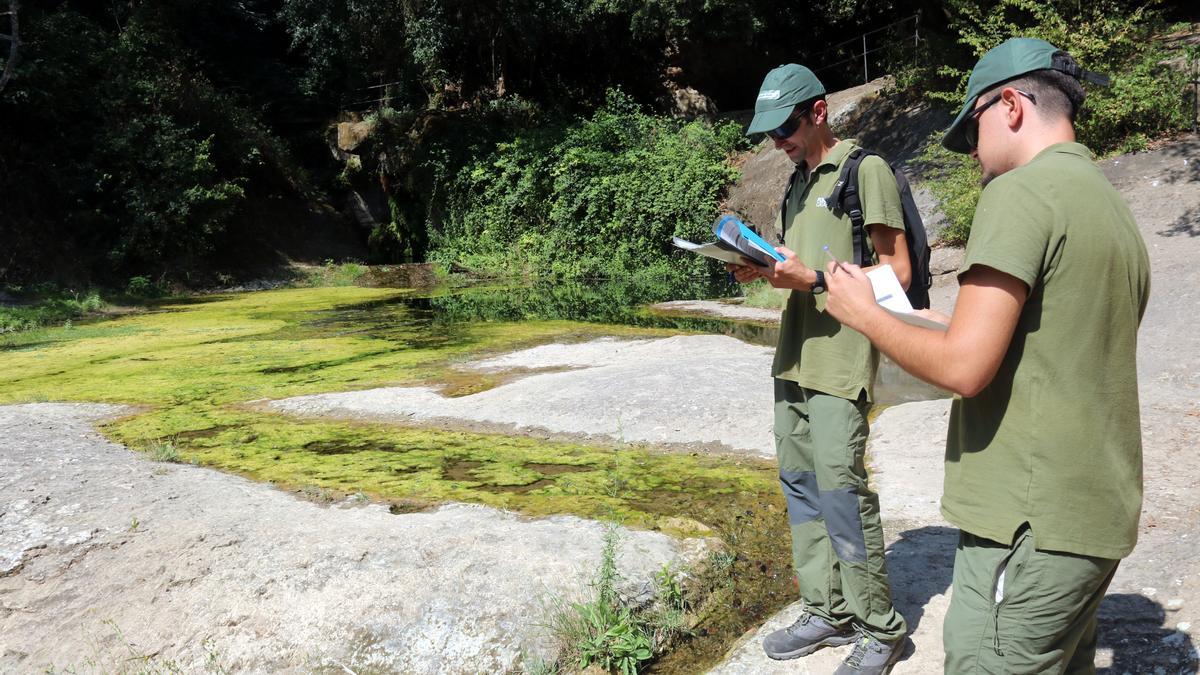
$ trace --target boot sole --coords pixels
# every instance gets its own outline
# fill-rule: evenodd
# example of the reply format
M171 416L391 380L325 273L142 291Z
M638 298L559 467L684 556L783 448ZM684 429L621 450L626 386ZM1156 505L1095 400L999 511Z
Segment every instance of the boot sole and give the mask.
M826 647L837 647L852 644L859 638L856 634L852 634L845 636L834 636L790 652L774 653L764 650L764 653L770 658L774 660L790 660L806 656L819 650Z

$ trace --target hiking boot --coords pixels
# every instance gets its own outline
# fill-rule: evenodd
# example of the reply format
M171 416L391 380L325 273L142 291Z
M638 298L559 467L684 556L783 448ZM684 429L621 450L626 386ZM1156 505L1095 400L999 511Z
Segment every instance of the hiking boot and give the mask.
M839 628L830 624L822 618L804 612L791 626L771 633L763 640L763 648L767 656L773 659L782 660L798 658L812 653L823 647L848 645L856 640L857 634L851 627Z
M860 635L851 654L846 658L835 672L835 675L884 675L890 671L895 662L903 653L904 639L899 639L893 642L882 642L870 636Z

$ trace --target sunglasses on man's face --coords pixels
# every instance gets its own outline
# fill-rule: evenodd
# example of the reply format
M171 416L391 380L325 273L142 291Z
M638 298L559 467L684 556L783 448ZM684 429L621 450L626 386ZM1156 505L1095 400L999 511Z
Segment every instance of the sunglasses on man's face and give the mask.
M793 112L779 127L767 131L766 134L774 139L781 140L785 140L794 134L800 126L801 120L806 119L812 108L806 110Z
M1001 100L1003 94L1002 91L982 105L974 109L969 115L964 128L964 138L969 148L973 150L977 147L978 139L978 123L980 118L985 111ZM1036 97L1032 94L1018 89L1014 89L1017 93L1026 97L1036 106Z

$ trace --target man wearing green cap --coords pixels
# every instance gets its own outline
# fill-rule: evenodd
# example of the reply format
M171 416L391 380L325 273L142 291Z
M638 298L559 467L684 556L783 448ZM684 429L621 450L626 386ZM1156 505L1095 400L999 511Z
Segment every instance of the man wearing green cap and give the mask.
M789 659L804 656L826 646L856 645L837 673L883 673L899 655L907 624L893 605L887 577L878 496L869 489L864 463L868 413L879 354L862 334L844 327L824 312L826 254L851 260L854 248L850 216L826 206L845 163L857 146L853 140L838 140L828 126L824 87L809 69L791 63L772 70L763 81L748 134L764 133L797 164L777 225L783 233L785 261L770 268L730 266L742 283L763 277L774 287L789 290L772 371L775 381L775 434L781 486L787 503L795 573L806 609L793 625L765 637L763 648L771 659ZM859 166L858 185L867 234L863 244L870 259L891 264L905 287L910 276L901 199L894 174L883 159L868 155Z
M1047 41L1014 37L983 55L969 78L966 104L945 135L944 146L978 159L984 182L959 278L960 293L946 332L913 327L878 309L868 282L856 267L829 268L829 313L869 337L882 351L914 375L955 392L946 450L943 516L960 528L951 604L944 625L946 673L1094 673L1098 607L1119 563L1135 546L1142 494L1141 447L1136 364L1136 335L1149 295L1149 266L1145 246L1128 207L1075 138L1074 118L1085 97L1079 80L1101 81Z

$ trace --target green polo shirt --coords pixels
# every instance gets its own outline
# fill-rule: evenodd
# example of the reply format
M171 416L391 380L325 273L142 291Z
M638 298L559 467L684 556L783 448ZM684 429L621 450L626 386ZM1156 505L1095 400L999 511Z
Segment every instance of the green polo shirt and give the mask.
M873 383L878 363L878 353L861 333L844 326L824 311L826 296L791 290L781 320L779 339L772 370L773 377L794 381L804 387L852 400L865 391L869 400L873 400ZM841 140L807 177L798 171L787 198L784 245L794 251L803 263L812 269L824 270L828 259L823 250L825 245L838 260L849 261L854 257L850 217L817 203L830 195L850 152L858 146L853 140ZM880 224L899 229L904 229L903 211L895 176L884 160L871 155L860 163L858 179L865 224ZM867 246L872 258L876 259L868 236ZM781 216L776 223L778 229L784 220Z
M1149 294L1149 264L1145 245L1127 205L1095 165L1087 148L1077 143L1059 143L1044 150L1028 163L996 178L984 189L977 207L959 278L977 266L987 266L1022 280L1030 290L1005 357L993 381L976 396L953 401L947 445L942 512L951 523L972 534L1008 544L1023 523L1030 523L1038 548L1111 559L1125 557L1135 546L1142 495L1142 461L1136 364L1136 334Z

